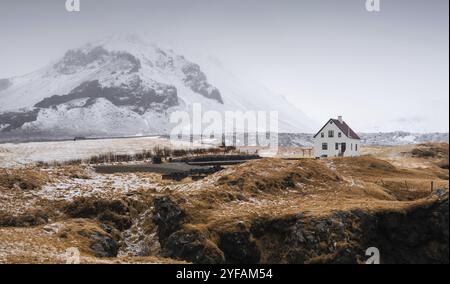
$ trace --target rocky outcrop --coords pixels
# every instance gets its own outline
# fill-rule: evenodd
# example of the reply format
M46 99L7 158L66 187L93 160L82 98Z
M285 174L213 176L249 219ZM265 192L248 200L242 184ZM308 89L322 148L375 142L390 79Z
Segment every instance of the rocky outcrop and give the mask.
M221 104L223 104L223 100L219 90L215 87L208 83L206 75L201 71L199 65L192 63L188 63L182 67L182 71L185 75L184 81L187 86L193 91L209 99L215 100Z
M186 217L186 213L182 210L180 206L167 196L164 196L155 198L154 203L154 208L153 219L154 223L159 227L157 231L160 241L161 245L163 246L168 237L173 233L181 229L182 224L185 223Z
M441 192L427 200L405 209L370 212L359 210L344 212L337 212L325 217L311 217L300 213L287 216L264 218L257 218L248 223L239 223L219 228L212 227L201 229L189 223L189 219L181 207L167 197L162 197L155 202L155 222L158 226L159 239L162 245L162 254L166 257L181 259L196 263L363 263L367 260L366 251L369 247L376 247L380 251L381 263L449 263L449 209L448 193Z
M84 220L81 224L88 221L95 225L83 226L76 225L68 227L71 231L73 227L77 234L87 239L89 244L89 249L98 257L116 257L120 249L127 245L125 240L126 234L129 234L132 229L133 222L144 212L148 209L148 204L143 202L128 198L111 200L107 199L99 199L91 197L79 197L62 205L61 211L71 218L77 220ZM148 251L143 247L142 255L148 255Z
M123 85L119 87L102 87L98 81L91 81L83 83L68 94L64 95L55 95L41 101L34 106L37 108L50 108L79 99L86 99L85 103L80 107L87 107L95 103L98 98L103 98L108 100L117 106L128 106L134 111L139 114L144 114L148 109L163 111L170 107L178 105L177 91L175 87L162 84L157 84L152 88L143 86L140 78L137 76L127 85Z
M309 263L362 263L366 260L365 252L368 247L375 247L379 249L382 263L449 263L448 246L449 242L448 207L448 194L434 202L422 205L418 205L403 211L382 211L371 213L360 210L348 212L338 212L326 218L314 219L292 216L288 218L277 219L254 222L252 229L257 238L264 240L262 246L273 246L274 243L278 243L279 250L266 250L263 262Z
M382 260L386 263L449 263L449 201L447 192L446 196L442 197L434 203L421 206L417 206L403 213L394 212L378 213L375 217L378 222L375 228L369 226L367 229L375 233L377 237L367 238L367 240L376 244L380 249L382 256Z
M55 64L54 68L62 74L72 74L77 71L76 67L80 67L85 66L96 61L101 62L105 61L104 57L108 55L108 51L101 47L96 47L86 52L76 49L67 51L62 60L56 64Z
M236 263L245 264L260 263L260 252L258 247L250 231L241 224L234 230L230 231L221 233L219 239L219 246L225 255L225 259L227 263Z
M117 230L105 224L98 224L97 222L86 219L74 219L70 224L62 224L60 229L56 229L59 238L66 239L77 239L81 238L82 243L86 245L85 249L97 257L117 257L120 245L119 244L121 237Z
M97 232L97 233L93 234L89 237L92 242L90 246L90 248L93 252L96 257L115 257L117 256L119 247L115 239L110 236L106 234L101 234Z
M126 52L117 52L119 51L111 52L100 46L97 46L87 50L76 49L67 51L63 58L57 63L53 66L58 73L67 75L72 74L78 72L80 68L84 68L89 65L95 63L99 65L104 64L107 62L114 62L120 60L125 61L128 65L128 73L138 72L141 67L140 60L131 54Z
M31 109L33 110L28 110L9 112L0 113L0 132L6 132L22 127L25 123L34 121L37 119L39 111L38 109Z
M201 231L192 227L183 226L189 221L189 217L179 205L167 196L157 197L154 201L154 207L153 220L157 226L157 232L161 248L161 256L185 260L195 263L222 263L225 259L220 249Z
M216 244L209 239L205 233L197 229L191 228L184 228L172 233L163 243L161 256L185 260L194 263L208 264L223 263L225 259L223 252L218 248Z

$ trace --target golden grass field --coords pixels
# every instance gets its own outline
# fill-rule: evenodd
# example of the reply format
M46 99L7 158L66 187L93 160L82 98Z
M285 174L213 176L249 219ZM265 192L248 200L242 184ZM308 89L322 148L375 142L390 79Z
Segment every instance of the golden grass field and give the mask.
M33 164L10 168L0 168L0 263L66 263L66 249L74 247L79 249L82 263L175 263L181 261L162 256L158 236L158 228L152 220L154 198L169 195L188 215L188 221L184 228L207 235L211 247L215 247L219 232L228 231L231 224L252 222L257 219L296 214L300 212L307 217L322 218L337 212L348 212L354 210L373 212L388 210L402 211L415 206L434 202L435 198L432 193L438 189L448 192L449 184L448 159L448 144L429 144L387 147L364 147L362 157L346 158L284 160L280 158L267 158L229 167L202 180L193 181L188 178L180 182L164 180L158 174L96 174L89 165L39 167ZM117 242L116 255L99 257L98 244L112 239ZM110 249L102 247L100 251Z

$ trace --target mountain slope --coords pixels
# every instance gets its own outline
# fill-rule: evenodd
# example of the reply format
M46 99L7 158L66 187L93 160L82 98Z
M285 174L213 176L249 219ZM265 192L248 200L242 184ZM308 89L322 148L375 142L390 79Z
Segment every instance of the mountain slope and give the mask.
M173 126L169 122L170 113L177 110L191 111L193 103L200 103L203 111L214 110L221 112L241 110L266 111L275 110L279 111L279 131L290 132L308 132L317 125L283 98L254 84L246 85L216 66L208 69L212 76L207 75L198 64L192 62L168 49L163 49L153 44L148 44L135 36L117 36L88 44L80 48L70 50L58 61L30 74L24 76L0 80L0 137L10 134L49 133L57 136L63 133L90 135L116 135L159 134L168 133Z

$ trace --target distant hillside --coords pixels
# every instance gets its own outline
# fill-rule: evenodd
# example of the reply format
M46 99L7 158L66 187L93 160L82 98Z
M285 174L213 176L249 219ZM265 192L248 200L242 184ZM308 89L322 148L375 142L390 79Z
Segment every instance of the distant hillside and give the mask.
M400 131L395 132L383 133L358 133L362 140L362 144L366 145L383 146L403 145L427 142L449 142L449 133L412 133ZM279 135L279 145L285 147L303 147L312 146L312 142L313 134L308 134L302 133L298 134L294 133L283 133Z

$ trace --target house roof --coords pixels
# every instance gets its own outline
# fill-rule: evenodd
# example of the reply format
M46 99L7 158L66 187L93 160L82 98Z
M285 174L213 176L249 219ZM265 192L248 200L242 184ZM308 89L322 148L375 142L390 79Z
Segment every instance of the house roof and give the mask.
M315 138L325 127L327 125L332 121L347 137L352 139L356 139L360 140L361 138L344 122L346 121L342 121L342 123L337 119L330 119L313 137Z

